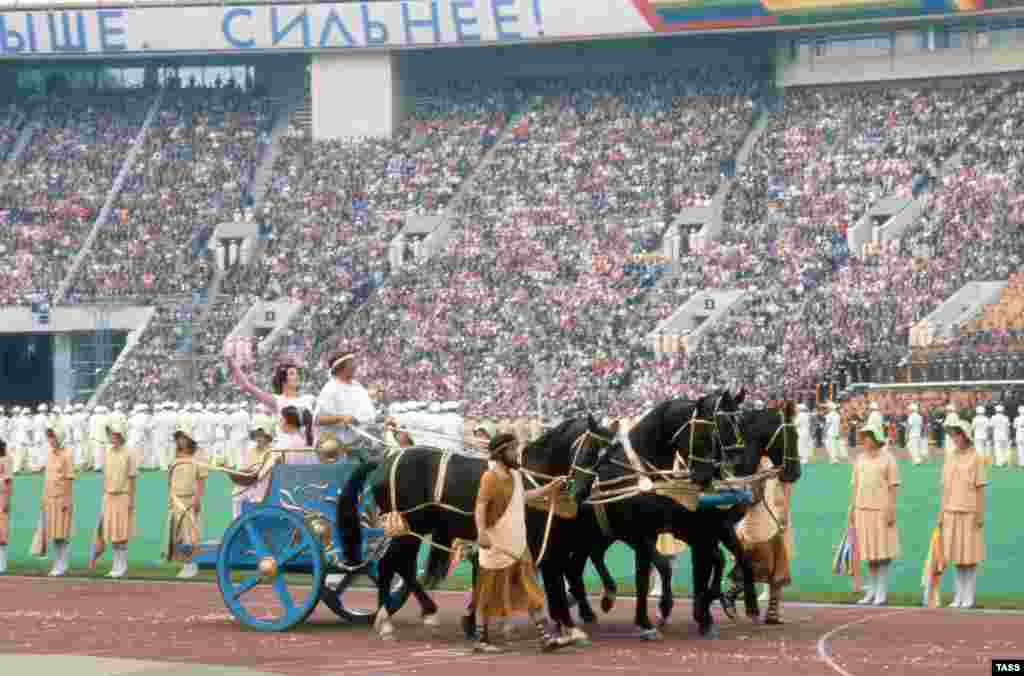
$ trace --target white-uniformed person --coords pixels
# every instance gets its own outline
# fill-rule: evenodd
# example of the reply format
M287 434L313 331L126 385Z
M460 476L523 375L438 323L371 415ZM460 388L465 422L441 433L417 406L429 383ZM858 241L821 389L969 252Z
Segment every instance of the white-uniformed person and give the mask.
M365 426L374 423L378 415L367 388L354 379L358 360L353 352L340 352L332 355L329 360L329 369L331 377L322 389L316 401L316 416L315 423L318 429L321 444L328 443L333 439L338 445L340 454L347 455L357 443L365 446L365 441L353 430L353 426Z
M32 419L32 438L33 442L32 447L31 460L29 466L32 472L42 471L46 464L49 450L49 446L46 436L46 431L49 426L48 406L44 403L38 405L36 414Z
M276 418L270 415L266 406L262 402L257 402L254 407L254 413L252 417L252 428L260 428L271 431L272 435L276 436L277 432L277 425Z
M991 464L992 458L990 439L991 424L989 419L985 412L985 407L981 405L976 407L976 414L971 424L974 440L974 445L977 452L988 464Z
M227 403L222 403L217 406L215 414L214 441L215 454L223 460L226 466L235 467L228 453L229 412Z
M1017 462L1018 468L1024 468L1024 405L1017 405L1017 415L1014 421L1014 425L1017 453Z
M831 463L835 464L839 462L840 456L840 425L841 421L838 409L838 405L834 402L828 402L829 412L826 416L825 421L825 441L826 447Z
M1004 413L1005 409L1003 405L999 404L995 408L996 413L990 418L990 424L992 431L992 450L994 454L996 467L1005 467L1009 465L1011 461L1010 419Z
M10 449L8 432L10 421L8 417L6 407L0 406L0 438Z
M248 441L250 433L250 416L241 403L235 403L227 417L227 455L229 464L235 467L244 467L247 462ZM266 428L264 432L270 433L272 429Z
M109 444L107 432L108 424L108 410L106 406L100 405L95 407L93 412L89 419L88 434L93 455L92 462L92 469L97 472L102 471L104 464L105 451Z
M907 421L907 446L914 465L919 465L923 463L927 460L928 452L928 446L927 437L924 433L924 421L919 412L919 408L917 402L912 402L909 408L910 412Z
M170 401L165 401L160 404L160 410L154 417L152 438L155 455L161 471L167 471L174 460L176 452L176 443L173 436L177 428L177 416L174 403Z
M954 427L959 427L961 420L953 403L949 403L946 407L947 414L943 422L943 429ZM955 452L955 446L951 437L947 433L944 436L944 454L947 461L950 455Z
M81 417L79 410L79 405L67 405L65 417L65 441L72 453L72 463L77 470L88 464L88 460L85 454L85 447L83 429L80 423Z
M9 426L9 433L13 450L11 454L12 458L12 473L20 473L28 470L28 459L32 446L31 418L28 417L25 407L15 407Z
M113 406L113 411L108 414L108 426L114 425L126 429L128 417L125 412L125 406L123 402L117 401Z
M883 435L885 434L885 421L883 416L880 411L879 404L876 402L871 402L870 407L870 411L865 426L882 431Z
M801 403L798 406L798 412L795 421L798 433L798 452L802 463L808 463L811 459L813 444L811 433L811 417L805 404Z
M205 407L202 403L193 403L193 438L199 448L207 452L210 456L211 461L216 465L218 459L214 453L213 445L214 437L210 406L208 403Z
M151 420L148 410L148 405L138 402L134 407L127 426L128 436L126 447L133 452L138 454L136 458L137 467L144 469L153 469L156 465L153 457L149 455L149 439L151 428Z

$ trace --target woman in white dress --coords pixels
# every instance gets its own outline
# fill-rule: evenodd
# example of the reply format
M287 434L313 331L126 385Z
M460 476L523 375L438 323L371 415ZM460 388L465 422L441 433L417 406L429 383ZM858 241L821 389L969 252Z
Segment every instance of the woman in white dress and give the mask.
M236 361L229 356L227 361L233 382L241 389L254 397L268 408L272 415L279 414L287 407L291 406L296 408L300 411L304 410L313 411L316 399L313 395L298 393L301 382L301 369L298 365L291 363L283 363L275 367L271 383L272 394L258 388L242 370ZM277 423L279 428L283 425L279 417Z

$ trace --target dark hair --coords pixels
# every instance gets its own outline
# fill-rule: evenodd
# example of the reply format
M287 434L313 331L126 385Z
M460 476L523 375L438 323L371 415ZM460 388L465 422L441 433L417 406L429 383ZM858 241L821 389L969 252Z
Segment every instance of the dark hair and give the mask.
M283 393L285 383L287 382L287 375L289 370L294 368L298 371L300 367L291 363L285 363L276 367L271 381L271 386L273 393L279 395Z
M0 439L0 458L5 457L6 455L6 451L7 447L6 442L2 439Z
M287 406L281 412L282 418L290 425L297 427L304 436L308 446L313 447L313 415L307 408L300 409L295 406Z

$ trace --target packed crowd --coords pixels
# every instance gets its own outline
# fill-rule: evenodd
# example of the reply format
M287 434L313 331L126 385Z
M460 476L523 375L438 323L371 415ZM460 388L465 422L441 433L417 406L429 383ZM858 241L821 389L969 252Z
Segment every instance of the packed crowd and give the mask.
M151 102L151 95L140 94L117 96L81 96L70 99L41 99L28 112L34 129L31 139L0 185L0 305L29 304L39 297L49 300L61 284L90 232L129 149L135 141ZM0 131L0 143L16 141L17 134L4 135Z
M432 397L465 399L474 410L519 415L533 409L539 392L547 401L574 402L581 396L596 405L608 404L610 389L626 385L629 352L642 347L644 335L672 309L669 303L656 304L648 322L631 311L645 296L640 274L627 272L629 254L658 249L665 227L681 207L706 203L717 189L722 162L734 156L752 123L761 80L740 78L727 69L694 68L669 74L577 81L552 80L530 83L524 111L509 123L509 140L500 146L456 211L453 233L445 251L422 267L393 276L358 321L349 324L340 340L356 348L372 346L378 357L363 376L400 398L431 393Z

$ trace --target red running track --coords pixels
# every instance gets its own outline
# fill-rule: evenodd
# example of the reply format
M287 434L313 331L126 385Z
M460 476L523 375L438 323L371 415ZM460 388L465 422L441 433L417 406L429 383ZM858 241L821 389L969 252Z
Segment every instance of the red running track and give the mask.
M697 637L687 600L679 603L663 641L647 642L633 637L631 600L621 599L615 611L589 630L595 644L588 648L570 648L551 654L540 654L529 626L521 626L522 639L511 643L503 654L477 656L462 637L457 621L466 598L463 594L437 593L443 616L441 628L422 627L414 601L395 617L398 641L382 642L368 628L340 624L326 608L318 608L308 623L286 634L265 634L242 629L225 610L215 584L202 583L112 581L0 578L0 659L3 654L65 654L240 667L290 676L388 676L392 675L457 676L482 673L521 676L596 674L711 674L715 676L778 676L969 675L988 674L991 657L1024 657L1024 614L942 610L785 605L783 626L755 625L744 619L734 622L719 616L721 635L716 640ZM544 671L523 674L536 666Z

